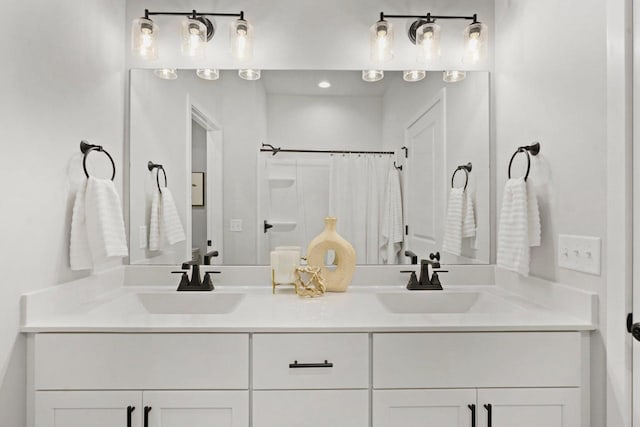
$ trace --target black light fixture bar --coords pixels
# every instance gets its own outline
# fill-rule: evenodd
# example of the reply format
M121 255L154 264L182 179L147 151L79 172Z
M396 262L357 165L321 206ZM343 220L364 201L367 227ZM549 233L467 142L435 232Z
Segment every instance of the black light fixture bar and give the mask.
M451 20L472 20L475 24L477 21L477 13L471 16L437 15L432 15L430 12L425 15L404 15L388 14L384 14L384 12L380 12L380 20L385 20L385 18L414 19L426 19L429 23L439 19L444 20L448 19Z
M147 19L151 16L163 15L174 16L190 16L196 18L202 16L216 16L235 17L239 17L240 19L244 19L244 12L240 11L239 13L203 13L193 10L190 12L152 12L145 8L145 18Z

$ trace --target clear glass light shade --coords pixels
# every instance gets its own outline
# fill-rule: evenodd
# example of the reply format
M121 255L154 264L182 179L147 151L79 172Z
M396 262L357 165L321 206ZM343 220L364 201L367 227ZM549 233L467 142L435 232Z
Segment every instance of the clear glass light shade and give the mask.
M205 50L207 39L207 29L205 24L197 19L189 18L185 18L182 23L182 54L187 57L194 58L203 58L205 54Z
M384 72L381 70L363 70L362 73L362 79L367 82L376 82L382 80L384 77Z
M378 63L387 62L393 58L393 41L394 37L392 24L384 20L382 20L377 22L370 27L370 57L373 62Z
M443 81L449 83L453 83L461 81L465 79L466 77L466 72L464 71L452 70L448 70L443 72Z
M206 69L197 69L196 71L196 75L200 78L206 80L218 80L219 78L219 71L220 70L216 69L204 68Z
M132 51L134 55L142 59L149 60L153 60L157 59L158 55L157 43L156 38L158 27L152 20L145 18L138 18L133 21L132 26L131 41L132 39Z
M261 76L261 71L256 69L239 69L238 72L239 77L245 80L249 80L251 81L255 80L259 80Z
M472 65L479 63L486 55L488 32L487 25L480 23L472 23L464 29L464 48L463 63Z
M440 55L440 26L435 23L427 23L422 25L417 29L416 34L417 60L421 63L430 63L438 59Z
M170 68L163 68L161 69L157 69L153 71L155 76L162 79L169 80L174 80L178 78L178 75L176 69Z
M242 62L251 60L253 56L253 28L245 19L239 19L231 23L230 28L230 34L229 38L231 45L232 54L238 61Z
M416 82L422 80L426 77L426 71L424 70L405 70L407 71L403 71L403 77L404 81L411 82Z

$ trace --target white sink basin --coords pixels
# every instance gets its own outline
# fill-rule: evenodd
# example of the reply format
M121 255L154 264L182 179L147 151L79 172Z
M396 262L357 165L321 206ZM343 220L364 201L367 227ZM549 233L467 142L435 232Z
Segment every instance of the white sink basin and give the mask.
M393 313L475 313L501 313L519 311L520 307L502 298L481 292L457 292L435 291L408 291L400 293L386 293L377 295L378 299L387 310Z
M137 298L147 312L151 314L226 314L234 311L245 295L237 293L218 293L214 292L186 292L164 293L143 293L137 294Z

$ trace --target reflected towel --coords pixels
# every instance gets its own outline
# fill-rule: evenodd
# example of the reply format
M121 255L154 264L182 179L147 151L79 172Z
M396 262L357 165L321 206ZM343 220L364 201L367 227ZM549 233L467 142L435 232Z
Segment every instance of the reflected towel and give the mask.
M447 215L445 227L445 233L443 241L443 251L459 256L461 255L464 208L464 190L461 188L452 188L450 191L447 208Z
M388 176L385 194L385 203L382 212L381 235L382 236L380 248L382 260L384 264L394 264L398 262L398 257L404 239L403 228L402 199L399 172L392 164Z
M527 183L522 177L517 179L509 179L505 185L499 225L497 262L498 266L518 273L525 276L529 275L530 247L540 245L541 228L539 210L536 196L532 185Z
M89 177L87 181L82 184L76 196L73 210L70 243L70 264L72 270L89 269L112 258L128 256L128 250L121 201L114 184L111 180Z
M170 245L186 240L186 236L179 217L172 194L169 189L164 187L161 194L156 188L152 198L151 212L149 230L149 250L156 251L162 250L165 241Z

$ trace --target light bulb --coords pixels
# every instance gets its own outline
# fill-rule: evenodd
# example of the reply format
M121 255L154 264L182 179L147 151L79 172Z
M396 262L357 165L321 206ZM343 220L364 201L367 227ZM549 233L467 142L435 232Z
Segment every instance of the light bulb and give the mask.
M209 81L218 80L219 78L219 70L215 69L206 68L204 69L197 69L196 71L196 75L200 78L206 80L211 80Z
M422 80L426 77L426 71L424 70L406 70L408 71L403 71L403 77L404 81L411 82L416 82Z
M422 25L417 29L416 34L417 58L418 62L425 63L430 63L436 60L440 55L440 26L432 22L429 22Z
M244 62L251 60L253 55L253 48L252 44L253 34L253 28L245 19L238 19L231 24L230 29L230 40L232 52L237 61Z
M448 70L443 72L443 81L449 83L453 83L461 81L465 79L466 77L466 72L464 71L452 70Z
M393 58L393 28L391 24L383 19L373 24L370 30L370 54L371 60L377 63L387 62Z
M132 26L132 33L131 37L132 43L132 51L134 55L145 60L153 60L157 59L158 55L157 47L155 38L158 28L153 21L147 18L138 18L133 21Z
M178 75L176 69L170 68L163 68L161 69L156 69L153 71L155 76L162 79L167 80L174 80L178 78Z
M321 81L318 83L318 87L323 88L321 89L326 89L331 87L331 83L327 81Z
M384 77L384 71L380 70L363 70L362 73L362 79L367 82L376 82L382 80Z
M475 22L466 27L464 31L464 38L465 42L464 51L463 62L472 65L477 64L484 58L487 42L487 26L479 22Z
M255 80L259 80L261 76L261 71L256 69L242 69L238 70L239 77L245 80L253 81Z
M192 58L200 58L204 57L207 38L207 30L206 26L201 20L188 17L183 20L183 30L182 55Z

